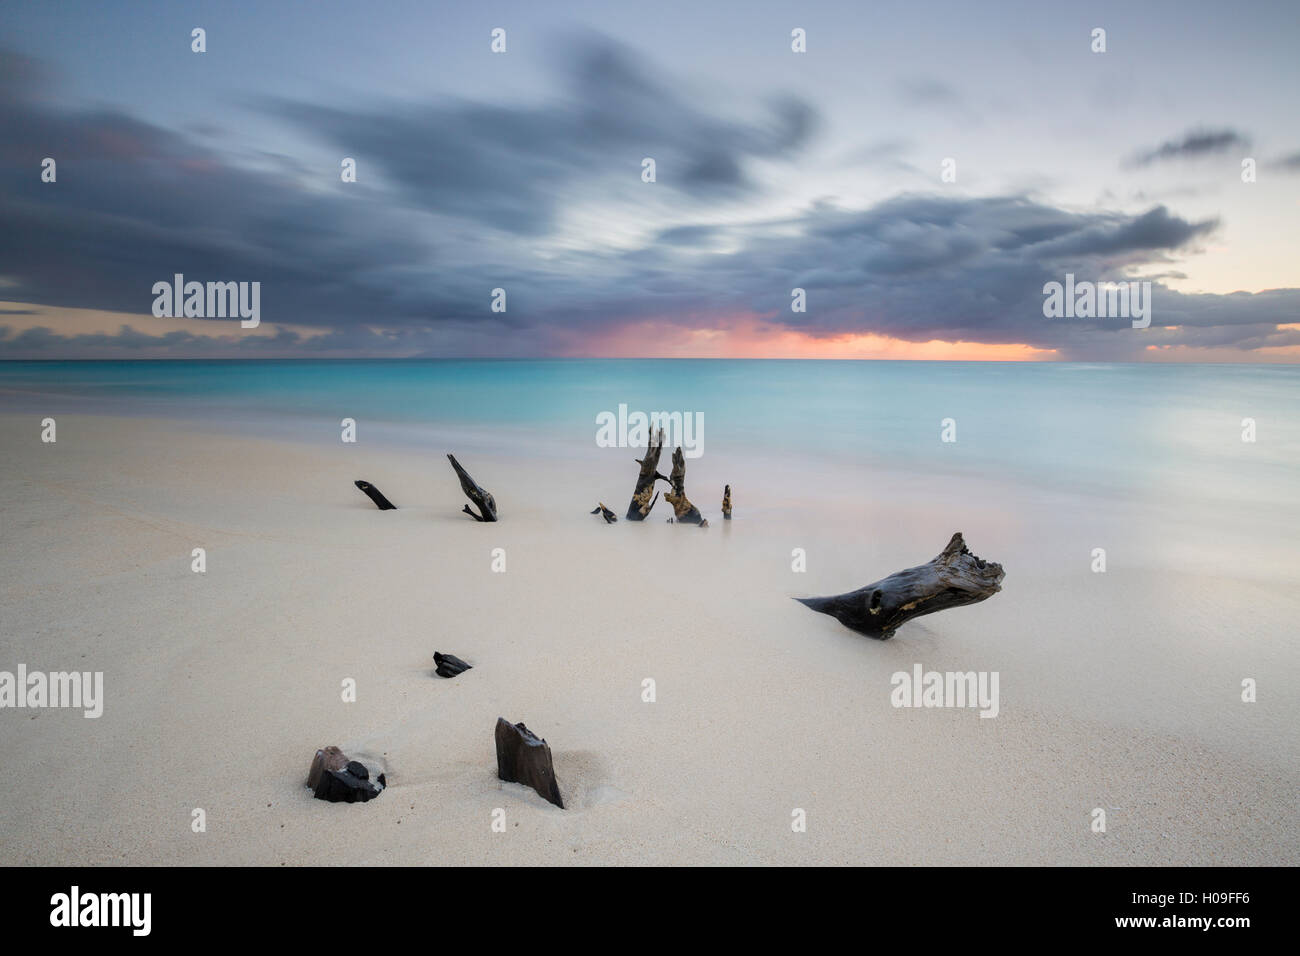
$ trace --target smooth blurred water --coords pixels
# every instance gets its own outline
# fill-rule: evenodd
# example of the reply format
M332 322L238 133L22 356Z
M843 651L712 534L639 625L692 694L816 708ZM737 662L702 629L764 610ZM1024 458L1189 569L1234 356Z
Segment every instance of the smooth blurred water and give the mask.
M998 478L1075 491L1284 505L1294 514L1300 462L1300 367L1248 365L869 362L709 360L560 360L481 361L217 361L0 363L0 402L6 410L61 411L190 417L244 422L354 419L399 427L449 425L522 429L554 448L594 445L597 415L626 403L630 410L703 413L703 451L758 455L800 453L836 463ZM941 422L955 419L957 442L941 442ZM1242 442L1244 418L1256 420L1257 441Z

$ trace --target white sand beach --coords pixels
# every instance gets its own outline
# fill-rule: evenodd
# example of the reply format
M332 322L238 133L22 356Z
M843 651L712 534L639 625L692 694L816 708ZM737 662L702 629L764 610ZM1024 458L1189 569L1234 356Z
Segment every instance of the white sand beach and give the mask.
M171 420L60 414L57 444L39 441L39 415L0 415L0 669L103 671L105 702L98 720L72 710L0 710L0 761L8 777L0 807L0 864L1300 864L1300 652L1292 534L1252 509L1189 517L1153 489L1136 500L1089 499L1004 483L815 469L801 461L710 454L688 465L687 490L711 522L707 529L667 524L662 500L644 524L622 521L635 478L632 450L534 451L449 437L423 451L320 434L274 439ZM958 529L975 552L1006 567L1002 593L983 603L915 619L888 642L869 641L790 598L848 590L935 556ZM1000 673L1000 712L891 707L891 673L924 669ZM496 776L492 727L502 715L549 740L566 810ZM390 788L366 805L318 802L303 785L314 750L331 743L384 764ZM465 500L444 455L450 450L497 499L502 521L478 524L459 511ZM451 681L432 676L435 650L464 657L474 668ZM399 509L380 513L351 483L371 480ZM733 485L735 521L718 514L723 484ZM601 500L621 517L613 526L588 513ZM1089 570L1095 546L1108 549L1107 573ZM1258 702L1241 702L1242 679L1258 680ZM791 571L791 549L806 549L807 572ZM206 573L191 571L193 548L206 548ZM356 703L341 700L343 679L356 680ZM1106 832L1092 832L1093 809L1106 810ZM206 833L190 828L195 807L206 811ZM505 549L506 573L491 570L494 548ZM493 809L505 809L506 832L492 831ZM795 808L806 811L806 833L791 829ZM655 680L656 701L642 701L644 679Z

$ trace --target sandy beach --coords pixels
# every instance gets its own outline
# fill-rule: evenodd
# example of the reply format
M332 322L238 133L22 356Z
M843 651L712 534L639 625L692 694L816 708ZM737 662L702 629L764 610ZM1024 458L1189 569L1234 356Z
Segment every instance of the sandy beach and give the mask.
M57 444L40 442L39 415L0 415L0 529L3 588L0 669L103 671L104 715L93 720L74 710L4 710L0 760L10 774L0 812L2 864L1292 864L1300 862L1296 611L1289 536L1248 510L1190 521L1150 500L1092 500L1006 483L980 485L882 472L818 471L815 490L778 456L707 455L690 465L688 486L711 522L707 529L666 524L662 502L647 522L607 524L588 513L601 499L622 517L635 475L632 450L554 449L431 442L427 451L365 439L348 446L327 430L274 438L176 420L60 414ZM885 643L863 638L790 598L844 591L934 556L958 529L975 552L1006 567L1003 592L983 603L918 619ZM993 720L971 710L892 707L890 675L919 665L928 670L999 672L1001 707ZM566 810L496 778L492 731L497 716L523 722L550 742ZM366 805L316 801L303 784L314 750L331 743L383 765L390 788ZM451 450L496 497L503 520L475 524L444 455ZM450 681L432 676L434 650L465 657L474 669ZM376 483L399 509L380 513L351 483L361 477ZM735 521L717 514L724 482L735 490ZM1108 547L1108 573L1089 571L1092 545ZM1258 679L1258 702L1240 700L1245 677ZM807 572L792 572L792 549L805 549ZM206 549L206 572L190 570L195 547ZM1093 809L1106 809L1106 832L1092 832ZM505 809L505 833L492 831L493 809ZM505 549L506 572L492 571L495 548ZM191 830L194 809L205 811L206 832ZM347 678L356 681L356 702L340 699ZM795 810L806 812L806 832L791 829Z

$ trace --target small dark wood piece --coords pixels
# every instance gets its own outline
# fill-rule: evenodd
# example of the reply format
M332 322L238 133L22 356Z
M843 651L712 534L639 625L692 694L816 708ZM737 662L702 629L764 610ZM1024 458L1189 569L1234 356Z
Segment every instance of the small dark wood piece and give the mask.
M350 760L334 745L316 751L310 770L307 784L316 798L332 802L365 802L378 796L386 786L386 776L381 773L377 779L378 786L369 780L369 772L361 762Z
M396 506L391 503L375 486L363 480L358 480L354 482L355 486L367 495L376 505L381 510L396 510Z
M433 656L435 661L437 675L444 678L453 678L466 670L472 669L471 665L452 655L435 652Z
M492 495L476 483L459 463L452 454L447 454L448 458L459 478L462 489L471 502L478 507L480 513L476 514L467 504L462 510L477 521L484 522L494 522L498 520L496 505Z
M674 507L674 518L677 523L697 524L707 528L707 521L700 512L687 498L684 487L685 477L685 460L682 448L678 446L672 456L673 466L670 479L672 490L664 494L665 500Z
M616 515L601 502L598 502L598 507L591 512L591 514L601 514L606 523L615 523L617 519Z
M531 787L546 800L563 809L563 805L553 768L551 751L545 740L537 737L523 723L512 724L503 718L498 718L495 729L495 738L499 779L510 782L517 782Z
M882 640L889 639L900 625L915 617L955 607L981 602L1000 591L1005 574L1001 564L984 561L969 551L960 532L956 532L942 552L928 563L900 571L857 590L834 596L796 599L813 610L833 616L847 627L873 638Z
M640 467L637 483L626 516L628 521L643 521L653 507L658 497L655 487L656 480L669 480L656 470L664 442L664 431L661 427L656 433L650 436L646 456L642 459L636 459Z
M731 493L730 485L729 484L724 487L724 495L722 503L722 513L725 520L731 520L732 516Z
M315 789L323 773L329 770L343 770L349 761L337 746L327 746L316 751L309 772L307 783L308 788Z

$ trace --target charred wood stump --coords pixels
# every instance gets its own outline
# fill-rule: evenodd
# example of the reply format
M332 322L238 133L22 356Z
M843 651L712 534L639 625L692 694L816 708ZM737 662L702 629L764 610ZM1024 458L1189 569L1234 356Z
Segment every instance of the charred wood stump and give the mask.
M453 655L436 652L433 655L436 667L435 673L439 676L445 678L451 678L457 676L465 671L472 668L472 666Z
M354 482L355 486L367 495L375 504L379 510L396 510L396 506L391 503L375 486L363 480L358 480Z
M563 805L553 768L551 751L545 740L537 737L523 723L512 724L503 718L498 718L495 729L495 739L499 778L504 781L520 783L533 788L538 794L563 810Z
M594 514L600 514L607 523L615 523L617 519L616 515L601 502L598 502L598 507L589 513Z
M724 487L724 495L721 508L724 520L731 520L732 516L731 491L729 483Z
M664 493L665 500L674 507L674 518L677 523L696 524L706 528L707 522L696 506L692 504L686 496L684 485L685 481L685 461L683 449L679 446L672 455L673 467L669 480L673 490Z
M900 625L915 617L955 607L981 602L1000 591L1005 572L1000 564L984 561L969 551L960 532L956 532L942 552L928 563L901 571L854 591L834 596L796 599L813 610L833 616L847 627L873 638L882 640L889 639Z
M476 513L466 504L462 510L477 521L484 522L494 522L498 520L496 505L493 496L475 482L472 478L458 462L452 454L447 454L448 459L459 477L462 490L472 503L478 507L480 513Z
M658 495L655 491L656 480L669 480L657 471L658 464L664 441L664 431L661 427L656 433L651 434L644 459L636 459L640 467L637 483L626 516L628 521L640 521L644 519L657 501Z
M368 769L359 761L350 760L334 745L316 751L309 773L307 784L316 798L332 802L366 802L378 796L387 785L384 773L378 774L377 783L370 781Z

